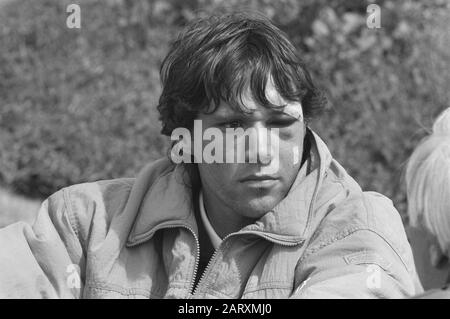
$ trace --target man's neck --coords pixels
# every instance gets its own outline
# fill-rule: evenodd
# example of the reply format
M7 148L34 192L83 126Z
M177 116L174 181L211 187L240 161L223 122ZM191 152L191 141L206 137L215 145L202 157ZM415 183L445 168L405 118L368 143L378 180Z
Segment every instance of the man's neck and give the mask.
M235 213L232 208L228 206L228 203L223 202L221 199L207 189L203 189L203 197L204 205L207 215L212 226L217 234L222 239L227 236L227 235L238 231L244 227L254 222L253 219L243 217Z

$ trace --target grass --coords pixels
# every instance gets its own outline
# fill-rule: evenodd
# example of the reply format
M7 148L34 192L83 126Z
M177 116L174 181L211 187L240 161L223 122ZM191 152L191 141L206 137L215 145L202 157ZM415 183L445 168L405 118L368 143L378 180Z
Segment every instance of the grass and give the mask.
M4 188L0 188L0 228L8 225L15 222L22 221L29 223L33 223L40 206L41 201L29 199L25 197L14 194Z

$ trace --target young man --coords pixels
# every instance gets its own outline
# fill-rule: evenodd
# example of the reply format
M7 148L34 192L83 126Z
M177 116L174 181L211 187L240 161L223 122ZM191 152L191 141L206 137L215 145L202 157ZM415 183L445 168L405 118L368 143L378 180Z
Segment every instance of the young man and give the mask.
M0 236L0 297L168 298L324 298L333 297L356 298L377 297L396 298L414 295L422 291L400 217L390 200L377 193L363 192L358 185L332 157L323 141L306 124L323 107L324 98L315 86L294 47L282 32L266 19L246 14L230 14L203 19L187 27L173 44L161 68L163 88L158 107L165 135L174 137L174 132L192 132L191 137L175 142L170 159L164 158L146 166L136 179L119 179L71 186L56 193L44 202L34 225L14 224L2 230ZM227 144L227 138L238 129L250 134L233 135ZM212 135L216 143L211 152ZM248 139L249 145L240 147Z

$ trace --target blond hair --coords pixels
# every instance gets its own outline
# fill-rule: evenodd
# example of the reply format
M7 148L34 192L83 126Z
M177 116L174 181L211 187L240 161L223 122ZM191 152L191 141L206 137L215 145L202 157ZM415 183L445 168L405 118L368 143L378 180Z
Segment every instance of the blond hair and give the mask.
M450 107L443 111L433 125L433 132L423 140L415 150L409 159L406 171L406 180L408 203L408 213L411 226L423 226L434 235L437 237L441 249L446 255L450 254L449 247L450 249Z

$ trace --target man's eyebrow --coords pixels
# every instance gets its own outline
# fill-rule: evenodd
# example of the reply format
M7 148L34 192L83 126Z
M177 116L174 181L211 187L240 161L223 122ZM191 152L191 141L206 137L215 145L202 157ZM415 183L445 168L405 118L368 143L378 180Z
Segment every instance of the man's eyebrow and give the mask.
M250 114L246 114L238 112L231 112L229 113L213 113L211 116L213 119L218 121L222 120L237 119L248 119Z
M289 115L281 109L282 110L278 110L274 109L275 110L271 110L270 115L281 115L279 116L285 115Z
M289 113L285 112L282 110L273 110L270 114L271 116L282 117L287 117L295 119L297 119L296 117Z
M211 114L211 117L214 122L228 121L233 120L244 120L242 121L251 120L252 118L252 113L232 112L226 113L215 113ZM275 117L278 118L286 118L299 119L297 118L291 114L283 111L282 109L278 110L276 109L272 109L269 113L269 118Z

